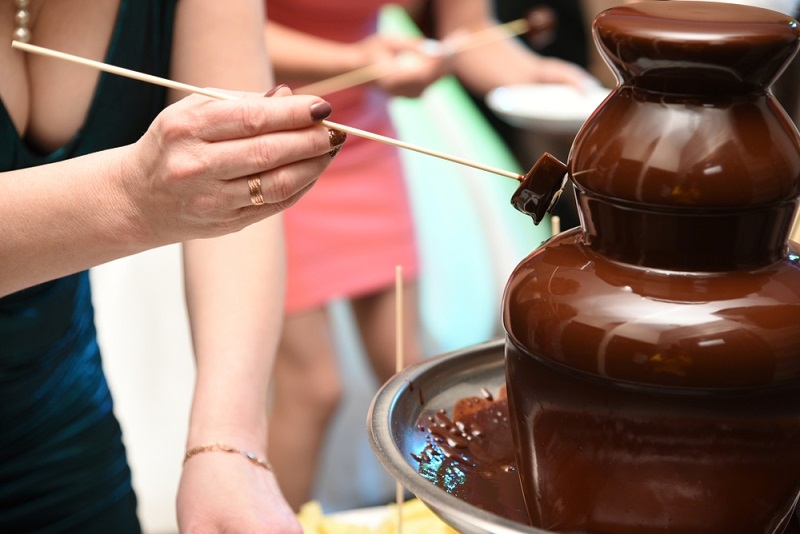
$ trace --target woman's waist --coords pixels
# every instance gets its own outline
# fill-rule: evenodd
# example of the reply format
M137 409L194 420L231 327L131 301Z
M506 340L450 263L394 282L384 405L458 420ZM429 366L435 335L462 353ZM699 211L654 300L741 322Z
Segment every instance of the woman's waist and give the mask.
M63 342L70 332L79 328L85 329L92 325L93 317L88 271L79 273L31 287L0 299L0 369L10 364L17 358L25 358L42 353Z

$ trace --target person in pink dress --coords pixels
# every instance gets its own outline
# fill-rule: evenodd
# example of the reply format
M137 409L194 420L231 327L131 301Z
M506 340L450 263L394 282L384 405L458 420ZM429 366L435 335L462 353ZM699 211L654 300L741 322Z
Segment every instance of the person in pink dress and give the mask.
M308 194L284 214L287 261L286 317L274 371L269 447L271 459L285 498L296 509L310 498L322 442L342 393L327 306L334 299L348 299L352 307L366 354L380 384L395 373L395 267L403 267L403 332L404 362L409 365L421 359L416 283L419 268L411 210L397 148L351 135L344 150ZM301 93L305 85L395 58L398 66L391 73L364 84L323 95L335 109L332 121L395 138L386 103L393 96L415 97L443 74L456 73L470 90L482 95L497 86L518 82L586 83L590 77L574 64L538 56L509 39L454 55L427 51L428 40L376 34L378 12L387 2L376 0L269 0L265 34L278 81ZM497 24L487 0L433 0L438 37L451 44L468 34ZM420 6L412 0L400 2L412 13Z

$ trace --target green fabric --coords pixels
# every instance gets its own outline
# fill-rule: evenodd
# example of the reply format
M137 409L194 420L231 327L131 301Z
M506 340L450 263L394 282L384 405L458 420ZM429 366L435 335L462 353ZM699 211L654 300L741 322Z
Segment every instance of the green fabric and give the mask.
M421 256L420 303L423 323L439 351L448 351L484 341L501 334L500 309L503 289L512 269L527 255L548 238L550 225L546 222L535 227L530 218L516 211L509 202L518 184L516 180L408 150L402 150ZM513 172L523 172L510 150L456 79L451 76L440 80L428 88L419 99L394 98L389 106L400 140L486 166ZM393 34L422 35L419 30L400 6L388 6L381 12L380 31Z

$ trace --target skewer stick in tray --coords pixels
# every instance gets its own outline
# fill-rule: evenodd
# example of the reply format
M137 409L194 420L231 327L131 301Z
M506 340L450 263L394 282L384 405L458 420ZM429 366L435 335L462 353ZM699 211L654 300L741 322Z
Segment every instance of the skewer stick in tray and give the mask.
M403 370L404 366L403 329L403 289L402 266L396 266L395 289L395 319L396 353L395 372L399 373ZM396 481L397 533L402 534L402 510L404 499L404 488L400 482Z
M221 100L236 100L238 97L218 91L206 89L96 61L15 40L11 47L31 53L57 58L97 69L105 72L191 93L195 93ZM320 122L325 127L361 137L421 153L520 181L526 176L517 173L492 167L411 144L395 139L326 120Z
M554 236L560 233L561 229L560 224L560 217L556 215L552 215L551 218L551 235Z

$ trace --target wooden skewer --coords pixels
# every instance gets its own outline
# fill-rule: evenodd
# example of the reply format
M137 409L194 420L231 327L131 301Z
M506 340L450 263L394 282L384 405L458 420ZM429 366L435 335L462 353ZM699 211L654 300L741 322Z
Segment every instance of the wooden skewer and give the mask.
M404 367L403 334L403 291L402 266L398 265L396 268L395 297L396 303L395 308L396 318L395 325L396 347L396 373L399 373ZM402 511L404 499L404 494L403 487L399 481L396 481L397 530L398 534L402 534Z
M485 165L430 149L411 144L392 138L373 133L329 121L322 121L323 125L333 129L343 131L357 136L392 145L405 149L421 153L495 174L520 181L525 176L520 174Z
M463 45L457 45L455 52L457 53L466 51L483 46L487 44L523 34L531 30L531 25L527 18L520 18L509 22L492 26L476 32L474 32L465 37L466 40Z
M402 334L403 330L403 299L402 301L403 291L402 266L398 265L396 268L396 278L395 282L396 298L396 319L395 323L396 331L396 373L399 373L404 367L404 355L403 338Z
M221 100L237 100L239 97L219 91L194 86L100 62L15 40L11 47L28 52L60 59L80 64L113 74L191 93L195 93ZM325 127L401 148L414 151L520 181L524 176L516 173L492 167L411 144L392 138L329 121L324 119L321 123Z
M295 93L310 94L322 96L378 79L396 71L398 63L398 58L391 59L372 64L294 89ZM507 23L494 26L475 32L459 40L455 47L449 52L452 54L463 52L497 41L523 34L529 30L530 26L527 20L522 18Z
M560 225L560 217L556 215L551 215L551 236L554 236L560 233L561 230Z
M300 94L310 94L321 96L337 92L352 87L373 81L386 75L393 71L397 60L393 58L392 59L370 64L360 68L334 76L293 89L293 92Z

